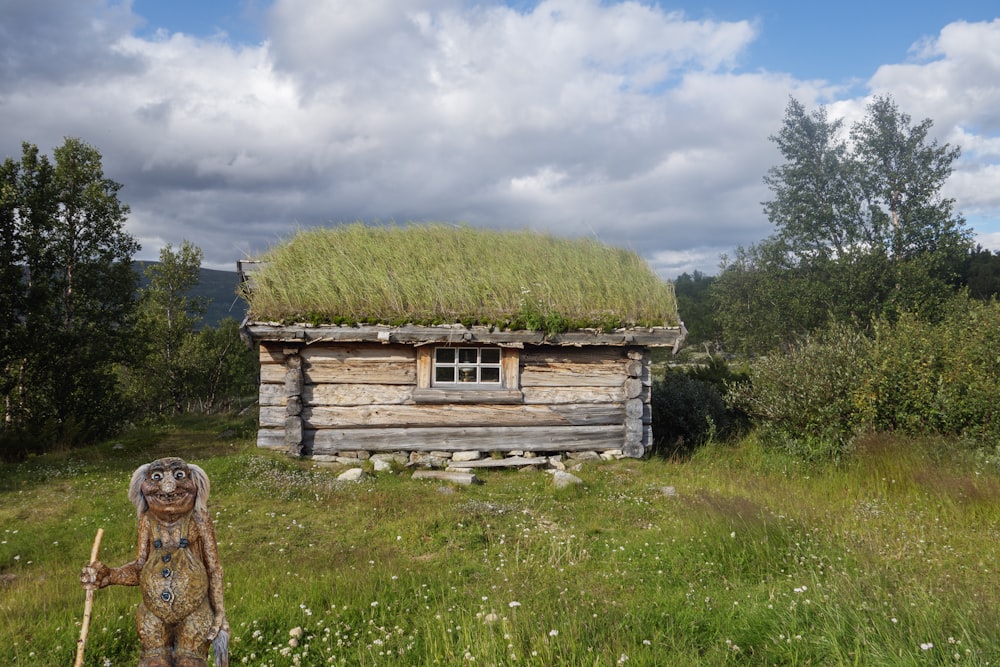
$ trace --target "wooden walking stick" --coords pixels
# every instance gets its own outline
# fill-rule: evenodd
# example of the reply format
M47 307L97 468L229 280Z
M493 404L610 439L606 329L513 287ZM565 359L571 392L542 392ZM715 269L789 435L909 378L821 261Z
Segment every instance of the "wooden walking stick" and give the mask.
M84 659L84 651L92 613L94 592L94 588L86 588L85 608L82 623L80 637L78 641L76 657L74 667L82 667ZM103 528L98 528L91 552L90 565L97 561L100 544L104 532Z

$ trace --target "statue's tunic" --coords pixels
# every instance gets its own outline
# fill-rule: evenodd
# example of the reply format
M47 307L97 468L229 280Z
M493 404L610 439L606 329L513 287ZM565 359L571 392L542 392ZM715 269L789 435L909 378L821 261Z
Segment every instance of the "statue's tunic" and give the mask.
M175 544L169 544L158 521L151 522L152 534L152 550L141 571L140 576L144 605L165 623L169 625L178 623L190 615L204 603L208 593L209 579L203 561L190 551L188 538L189 516L182 520L179 542Z

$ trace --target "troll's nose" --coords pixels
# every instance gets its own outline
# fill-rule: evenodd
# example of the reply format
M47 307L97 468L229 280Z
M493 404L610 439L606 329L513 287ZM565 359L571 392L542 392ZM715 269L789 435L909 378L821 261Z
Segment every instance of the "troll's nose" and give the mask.
M167 476L160 482L160 490L165 493L172 493L176 488L176 482L171 476Z

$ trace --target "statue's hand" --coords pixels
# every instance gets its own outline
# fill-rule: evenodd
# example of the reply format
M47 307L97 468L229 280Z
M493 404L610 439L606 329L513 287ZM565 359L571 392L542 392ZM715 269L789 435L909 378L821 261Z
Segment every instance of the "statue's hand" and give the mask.
M81 583L85 589L97 589L102 588L108 585L110 568L98 560L85 566L81 572L80 579Z
M229 629L225 614L224 612L220 613L215 613L213 623L206 637L207 641L213 641L223 629Z

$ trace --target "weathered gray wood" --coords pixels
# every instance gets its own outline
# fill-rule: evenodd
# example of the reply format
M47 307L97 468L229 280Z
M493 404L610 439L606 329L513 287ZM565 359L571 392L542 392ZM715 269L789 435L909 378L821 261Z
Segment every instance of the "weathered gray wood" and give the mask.
M641 399L634 398L626 401L625 404L625 414L628 419L642 419L644 409L645 405Z
M505 404L523 404L523 393L518 390L486 390L478 389L472 390L417 388L412 391L412 398L414 402L424 404L469 404L482 403Z
M383 342L425 344L430 343L462 343L591 346L629 346L674 347L684 338L683 327L664 327L623 329L608 333L598 331L584 330L548 335L539 332L519 331L498 331L488 327L464 327L459 325L439 326L418 326L408 325L400 327L376 326L359 326L355 327L294 325L288 326L265 322L246 322L243 327L244 332L257 341L308 343L323 341L356 342Z
M627 440L622 448L622 452L625 457L636 458L642 458L645 453L645 449L640 441L632 440Z
M316 454L330 454L341 451L365 450L371 452L419 451L467 451L471 450L492 451L509 451L513 450L549 452L620 449L624 440L624 431L621 425L608 426L544 427L482 427L338 429L303 430L303 444L306 451ZM258 445L278 449L283 448L284 437L281 429L263 428L258 431Z
M303 407L302 418L308 428L425 427L441 427L548 426L623 425L625 418L625 406L620 404L571 404L551 406L530 406L497 404L441 405L402 405L388 406L378 405L345 407L329 406ZM284 418L285 412L279 405L260 408L260 424L269 426Z
M550 405L576 403L584 404L595 403L622 403L626 400L623 385L601 387L589 386L567 387L523 387L522 392L525 404L545 404Z
M301 360L297 355L285 359L285 396L298 396L302 394L302 367Z
M643 393L643 386L641 380L637 378L629 378L623 383L626 396L630 399L639 398Z
M447 465L452 468L491 468L514 467L542 466L548 464L548 459L543 457L527 458L519 456L491 459L484 459L469 461L457 461L453 460Z
M303 449L303 422L298 416L289 416L284 419L283 440L285 450L294 455L302 454Z
M262 342L259 347L259 360L261 364L279 364L283 363L285 357L284 350L284 346L272 343Z
M492 426L622 426L625 420L625 408L621 405L609 404L585 405L528 406L484 405L365 405L350 407L316 406L302 408L302 419L307 428L377 428L397 426L414 427L463 426L467 427ZM289 415L282 406L261 406L259 419L262 428L280 427Z
M522 350L521 355L522 364L531 365L566 364L609 364L616 365L616 368L622 368L622 364L628 359L627 354L622 348L610 347L584 347L572 348L548 346L528 347Z
M418 470L413 472L411 479L430 479L449 482L466 485L479 484L483 482L473 473L443 471L425 470Z
M259 403L262 406L284 406L287 402L287 396L285 392L285 388L283 384L267 383L261 383L258 391Z
M284 449L284 425L282 424L280 428L276 427L258 429L257 436L257 446L261 448L276 449Z
M397 404L412 403L418 390L406 385L346 384L323 383L314 385L308 384L303 387L302 394L304 403L315 405L342 405ZM548 387L544 386L523 387L519 394L503 390L504 394L496 396L496 402L506 402L505 396L510 396L511 402L522 402L526 404L605 403L623 403L626 399L623 385L611 386ZM286 397L283 376L281 383L265 382L261 384L259 393L261 405L285 405ZM456 395L452 392L445 391L438 394L446 398L445 402ZM441 390L426 390L431 393Z
M349 360L335 364L307 364L304 374L307 382L312 384L331 383L393 384L416 385L416 361L395 361Z
M319 384L305 386L303 393L303 399L309 404L315 406L346 406L379 404L388 405L398 405L413 402L413 387L409 385L357 384Z
M283 365L279 364L262 364L260 367L260 379L261 383L277 383L284 384L285 378L285 370Z
M521 370L521 388L544 386L551 387L569 387L598 386L609 387L622 386L627 378L624 373L621 364L550 364L537 366L524 365Z
M301 356L310 364L315 366L348 362L365 362L380 363L388 361L403 362L413 362L416 358L416 350L411 346L400 345L362 344L348 344L335 346L323 345L312 345L302 348Z

